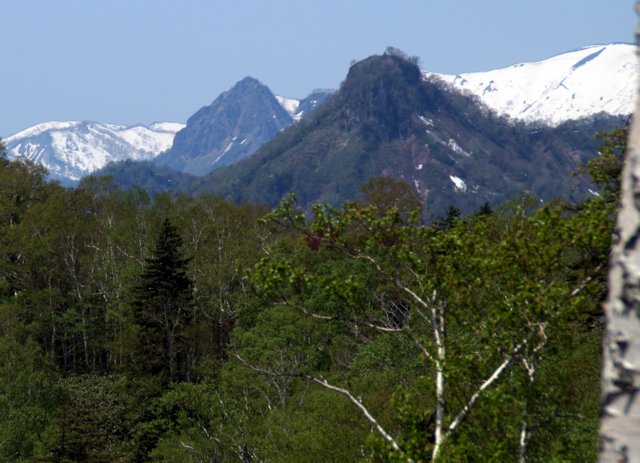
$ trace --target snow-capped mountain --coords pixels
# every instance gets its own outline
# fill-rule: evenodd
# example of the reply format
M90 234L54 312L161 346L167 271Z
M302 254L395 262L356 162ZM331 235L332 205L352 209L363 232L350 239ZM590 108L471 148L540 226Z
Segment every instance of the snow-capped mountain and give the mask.
M149 160L171 147L175 134L185 126L183 124L164 122L155 123L148 126L127 126L89 122L68 121L64 122L50 122L37 125L10 136L4 140L10 158L25 157L47 168L52 178L60 180L64 184L75 183L82 177L89 174L111 162L122 161L127 159L140 160Z
M575 120L602 112L617 116L631 114L634 108L638 75L640 71L635 46L627 44L610 44L589 46L578 50L558 55L542 61L517 64L506 68L489 71L452 75L424 72L425 79L440 78L456 89L473 93L488 106L497 112L525 122L556 126L568 120Z
M113 161L153 159L164 152L156 161L173 169L202 175L215 167L233 163L251 154L292 122L307 116L333 94L333 90L317 90L301 100L275 96L265 87L264 92L269 94L268 110L260 117L246 94L239 95L231 115L218 114L218 118L198 117L198 136L189 136L188 130L176 135L185 125L174 123L156 123L149 126L127 126L86 122L51 122L37 125L4 139L9 156L13 158L24 156L46 167L53 178L69 184ZM636 96L636 84L640 71L634 45L612 44L590 46L541 61L517 64L506 68L483 72L449 75L422 71L423 79L444 81L452 90L472 93L499 114L530 123L553 126L601 113L625 117L633 112ZM276 112L283 122L267 130L263 127L266 122L273 123ZM213 109L205 107L193 116L212 113ZM245 114L242 124L235 119Z
M323 103L327 98L335 93L335 89L316 89L308 96L301 100L289 98L281 96L274 96L278 102L292 118L293 120L297 122L310 113Z

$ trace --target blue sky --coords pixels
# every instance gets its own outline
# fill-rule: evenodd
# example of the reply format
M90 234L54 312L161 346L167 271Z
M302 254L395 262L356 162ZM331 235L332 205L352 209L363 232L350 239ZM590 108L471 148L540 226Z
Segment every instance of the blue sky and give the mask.
M636 20L631 0L230 0L2 0L0 35L1 74L0 81L0 135L4 137L34 124L52 120L88 120L126 124L166 121L185 122L188 117L246 75L255 76L279 95L300 98L316 88L336 88L345 77L351 61L384 51L389 44L419 57L424 70L451 73L485 70L540 59L591 44L632 41Z

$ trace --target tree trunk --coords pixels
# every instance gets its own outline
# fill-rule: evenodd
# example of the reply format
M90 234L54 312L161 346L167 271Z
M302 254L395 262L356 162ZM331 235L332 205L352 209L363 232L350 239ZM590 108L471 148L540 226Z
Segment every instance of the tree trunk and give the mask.
M637 105L630 134L627 157L622 176L622 189L621 208L617 219L616 232L619 239L612 252L609 274L609 293L606 309L607 326L605 335L602 380L602 407L600 429L600 463L640 462L640 386L640 109ZM640 14L640 0L635 9ZM635 36L640 39L638 31Z
M440 303L436 309L436 302L434 296L432 314L434 332L437 348L436 373L436 417L435 438L434 447L432 453L432 461L437 461L444 438L445 384L444 370L446 361L445 338L446 333L445 328L444 307L444 303Z

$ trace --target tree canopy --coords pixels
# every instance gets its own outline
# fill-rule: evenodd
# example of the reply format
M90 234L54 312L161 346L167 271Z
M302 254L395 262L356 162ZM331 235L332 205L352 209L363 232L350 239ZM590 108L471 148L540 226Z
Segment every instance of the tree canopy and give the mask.
M142 190L122 191L107 179L90 179L74 190L45 181L45 171L28 162L0 160L0 459L10 461L221 461L593 461L596 457L601 334L607 257L610 251L618 173L614 167L622 151L620 132L605 135L601 155L587 167L601 190L577 204L561 200L543 203L529 194L464 215L452 207L438 222L424 223L412 190L397 180L376 177L362 187L362 196L337 207L316 203L311 214L299 210L292 196L271 211L251 204L235 205L218 198L163 194L152 197Z

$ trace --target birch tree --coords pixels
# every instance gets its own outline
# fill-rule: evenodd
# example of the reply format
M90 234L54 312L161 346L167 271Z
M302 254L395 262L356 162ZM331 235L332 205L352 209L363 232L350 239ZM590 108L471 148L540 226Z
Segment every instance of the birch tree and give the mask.
M635 116L631 128L626 162L623 170L621 204L616 226L617 244L613 247L609 275L609 293L606 308L606 319L607 325L604 342L604 353L602 377L602 414L600 432L600 459L601 463L626 462L640 462L640 378L640 204L638 200L640 192L640 106L636 106ZM636 6L636 12L640 13L640 1ZM640 40L639 30L635 36Z
M588 215L593 223L567 220L560 206L545 208L528 218L521 209L504 230L496 229L483 217L461 221L444 230L405 221L393 207L381 217L379 209L347 204L341 209L317 206L310 224L286 202L270 216L275 223L289 223L303 232L301 249L309 249L290 258L267 257L257 266L254 281L261 291L276 302L295 309L308 318L350 326L354 339L359 335L365 344L378 334L394 334L411 346L423 366L421 380L428 384L420 404L429 416L421 437L412 444L379 419L363 397L338 379L300 371L299 376L349 398L380 436L406 461L454 461L449 444L462 430L483 399L511 377L510 372L535 380L535 360L543 355L549 334L561 333L565 324L584 315L581 311L593 275L588 268L574 265L579 271L572 273L567 262L595 243L599 238L590 238L587 247L579 243L586 234L606 237L585 260L605 262L610 231L601 215ZM525 406L521 427L510 435L514 449L520 449L520 461L526 461L527 446L531 438ZM263 366L262 371L268 375L277 375L276 371ZM510 402L516 393L505 390ZM314 252L322 266L314 266ZM504 408L499 414L510 415Z

